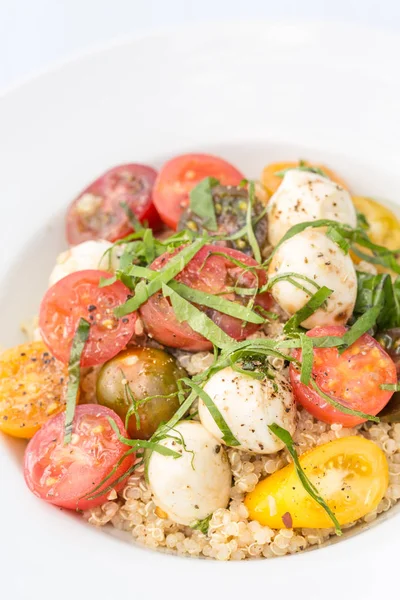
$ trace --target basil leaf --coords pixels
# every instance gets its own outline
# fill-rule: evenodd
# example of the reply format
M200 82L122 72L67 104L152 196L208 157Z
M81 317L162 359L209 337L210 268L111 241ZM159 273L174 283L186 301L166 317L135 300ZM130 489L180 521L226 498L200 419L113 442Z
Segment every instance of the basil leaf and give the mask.
M268 426L272 433L278 437L285 445L292 458L295 469L299 479L305 490L325 511L332 521L337 535L342 535L342 531L339 523L334 513L330 508L324 499L319 493L317 489L306 475L302 467L292 438L289 432L275 423Z
M307 302L304 306L295 313L286 323L283 329L284 333L290 334L298 329L300 325L322 306L333 292L333 290L331 290L325 286L322 286Z
M313 364L314 355L313 350L312 338L304 334L300 334L300 339L302 352L301 359L301 367L300 380L302 384L308 385L311 377Z
M189 387L190 387L195 391L198 396L204 403L222 434L222 439L227 446L239 446L240 443L233 434L218 408L208 394L199 386L191 380L185 377L182 381Z
M212 321L208 316L182 297L170 287L163 283L162 290L164 296L169 298L176 317L179 322L187 322L193 330L212 342L212 344L221 349L234 341L234 340Z
M400 391L400 384L399 382L395 384L382 384L380 385L380 389L387 391L392 391L396 392Z
M259 246L253 229L252 220L252 213L255 197L255 188L254 181L249 181L249 194L247 212L246 217L247 237L255 259L258 263L262 262L261 254Z
M192 212L202 219L202 223L204 228L210 231L217 231L218 227L217 222L212 192L212 188L219 184L218 180L212 177L207 177L200 182L190 191L190 208Z
M180 458L181 454L172 449L159 444L159 443L149 440L143 440L139 439L135 440L129 439L122 436L118 427L116 423L112 418L108 417L108 420L113 430L116 434L120 442L132 448L132 450L137 450L141 448L146 449L150 449L151 451L155 451L165 456L171 456L174 458Z
M201 531L204 535L207 535L212 515L210 515L205 518L201 520L194 521L194 522L189 525L193 529Z
M80 380L80 367L81 357L90 332L90 323L81 317L78 324L72 343L68 367L68 380L66 396L65 428L64 435L64 444L69 444L72 436L73 423Z
M121 202L120 205L127 217L130 225L134 231L135 232L137 232L144 229L144 228L137 218L129 206L126 202Z
M358 316L363 314L368 310L375 306L380 308L376 323L378 330L388 329L400 326L400 277L393 282L389 274L385 273L375 275L367 273L357 272L358 286L357 297L353 315Z
M292 170L296 170L314 173L324 177L328 179L330 179L330 178L323 170L318 167L312 166L308 166L300 163L298 166L294 167L289 167L285 169L275 172L274 171L274 175L278 177L283 178L286 173Z
M185 268L185 267L206 243L206 238L201 238L186 246L177 254L171 258L163 269L157 273L157 276L147 284L143 280L135 287L135 296L123 304L119 306L114 310L114 314L119 318L135 311L152 295L160 290L163 284L168 282L172 279L181 271Z
M320 389L315 380L311 377L310 382L311 387L317 392L319 396L325 400L335 408L342 413L347 414L378 423L380 421L379 417L368 414L348 407L335 400L327 394Z
M375 324L381 309L380 306L373 306L362 315L361 315L348 331L344 334L342 338L343 342L347 347L352 345L356 341L364 334L370 330Z
M345 253L343 254L348 254L350 246L349 242L341 235L337 229L331 226L330 226L326 232L326 236L339 246L339 248Z

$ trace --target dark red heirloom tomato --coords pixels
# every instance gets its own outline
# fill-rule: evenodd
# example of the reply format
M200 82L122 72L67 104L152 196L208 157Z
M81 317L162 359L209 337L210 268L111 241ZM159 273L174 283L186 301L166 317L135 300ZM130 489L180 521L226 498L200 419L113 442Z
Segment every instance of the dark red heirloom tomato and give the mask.
M185 154L174 158L166 162L159 173L154 187L153 196L154 203L163 221L173 229L177 228L180 217L189 203L189 193L200 181L207 177L214 177L223 185L237 185L245 178L237 169L223 159L208 154Z
M218 294L231 301L244 304L248 301L248 297L240 296L226 289L236 284L240 287L254 288L264 285L266 281L266 276L264 270L258 269L256 274L236 265L230 261L229 257L252 267L257 267L258 263L253 259L237 250L210 245L206 245L201 249L181 272L176 276L176 280L194 289L213 294ZM140 313L147 332L157 341L167 346L193 351L209 350L213 345L201 335L197 333L185 322L179 322L168 299L164 298L163 294L159 292L150 297L148 301L140 307ZM243 321L210 308L199 306L198 308L202 311L227 334L237 340L243 340L259 329L259 325L250 323L244 325ZM154 261L150 268L157 271L162 269L173 256L183 248L179 248L174 253L165 253ZM270 294L266 292L256 296L255 304L268 311L272 303ZM216 255L212 252L222 252L225 256Z
M125 202L140 222L147 221L150 228L157 229L161 226L161 221L152 199L152 190L157 174L155 170L148 166L137 164L127 164L118 166L106 172L92 183L73 201L68 210L66 218L66 230L68 242L73 245L89 240L98 239L103 239L113 242L124 237L133 231L127 215L120 204Z
M39 325L42 338L55 357L64 363L68 363L73 338L81 317L85 318L91 325L88 339L81 357L81 366L86 367L101 364L112 358L127 345L133 334L137 317L135 312L119 319L114 316L114 308L125 302L130 294L130 290L120 281L101 288L99 284L102 277L108 278L110 274L104 271L96 270L85 270L76 272L66 276L48 289L42 300L39 316Z
M135 462L135 454L128 455L109 479L95 491L96 487L109 475L129 448L119 440L107 419L112 418L117 425L122 436L127 437L122 421L114 411L99 405L88 404L76 407L71 444L64 445L64 435L65 413L61 413L46 422L30 441L25 451L24 464L24 476L29 489L38 497L63 508L84 510L104 503L107 499L107 492L90 500L91 494L97 494L111 485L124 475ZM124 480L112 487L118 491L124 486Z
M380 384L393 384L397 382L396 368L392 360L379 343L368 334L364 334L353 344L341 354L334 348L315 348L312 375L321 390L338 402L349 408L373 415L377 415L389 401L393 392L380 389ZM365 419L340 412L319 395L316 391L300 382L300 372L292 362L290 366L290 376L295 398L310 414L326 423L339 423L347 427L352 427L365 421ZM336 336L342 337L346 331L346 327L338 326L328 326L315 328L306 333L311 337ZM294 350L295 359L301 360L301 350Z

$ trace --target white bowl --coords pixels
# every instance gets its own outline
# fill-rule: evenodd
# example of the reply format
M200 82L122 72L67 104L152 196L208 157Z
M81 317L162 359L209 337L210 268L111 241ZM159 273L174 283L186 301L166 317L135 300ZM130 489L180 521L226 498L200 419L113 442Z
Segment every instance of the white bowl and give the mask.
M62 215L69 201L92 179L110 166L131 161L160 165L165 158L186 151L213 152L233 162L247 175L255 178L268 161L303 157L325 162L339 171L357 192L400 201L400 87L398 75L399 41L388 34L353 27L322 24L257 24L223 25L184 29L145 37L114 46L65 65L8 92L0 100L0 174L1 186L0 287L1 345L11 345L23 340L17 329L21 321L35 314L56 254L65 247ZM279 594L283 598L344 597L371 598L390 590L398 562L399 514L361 534L320 550L274 560L225 564L156 553L116 539L90 527L78 517L45 504L29 493L22 478L23 443L2 436L0 440L0 512L1 596L12 598L103 599L129 597L169 599L242 598Z

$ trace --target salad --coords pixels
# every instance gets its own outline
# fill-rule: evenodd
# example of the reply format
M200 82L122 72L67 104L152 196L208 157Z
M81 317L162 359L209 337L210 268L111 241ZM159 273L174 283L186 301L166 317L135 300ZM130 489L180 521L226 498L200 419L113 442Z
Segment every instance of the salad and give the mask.
M43 501L77 512L95 526L112 526L130 533L138 543L187 555L226 560L281 556L320 544L357 524L370 522L400 499L400 262L400 224L393 212L373 199L358 196L328 167L303 161L269 164L256 182L223 159L203 154L186 154L169 160L158 173L148 165L124 164L104 173L73 200L66 214L66 237L70 247L58 257L42 300L31 340L0 355L0 432L27 440L23 473L29 490Z

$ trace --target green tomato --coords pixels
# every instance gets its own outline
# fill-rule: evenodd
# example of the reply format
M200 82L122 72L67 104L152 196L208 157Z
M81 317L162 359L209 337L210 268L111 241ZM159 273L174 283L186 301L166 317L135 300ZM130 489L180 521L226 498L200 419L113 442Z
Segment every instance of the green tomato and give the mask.
M178 365L174 358L165 351L153 348L135 347L121 352L115 357L103 365L98 376L96 391L99 404L112 408L124 421L129 409L134 405L136 408L129 420L127 429L132 439L148 439L162 422L168 421L179 407L177 380L186 376L185 370ZM143 402L146 398L154 396L171 396L167 397L152 398Z

